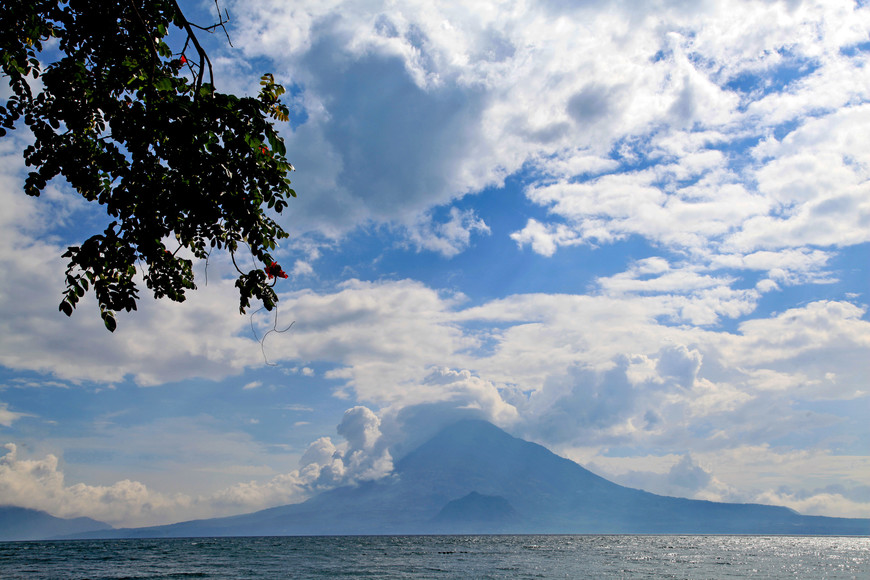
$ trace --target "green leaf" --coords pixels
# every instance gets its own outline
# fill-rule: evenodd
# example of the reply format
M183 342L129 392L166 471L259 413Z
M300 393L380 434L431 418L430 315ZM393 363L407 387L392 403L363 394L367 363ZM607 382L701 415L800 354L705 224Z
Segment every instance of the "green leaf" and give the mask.
M159 91L164 92L173 90L173 86L172 82L169 78L163 77L154 83L155 88Z
M109 312L103 312L102 315L105 327L111 332L114 332L117 326L116 320L113 314Z

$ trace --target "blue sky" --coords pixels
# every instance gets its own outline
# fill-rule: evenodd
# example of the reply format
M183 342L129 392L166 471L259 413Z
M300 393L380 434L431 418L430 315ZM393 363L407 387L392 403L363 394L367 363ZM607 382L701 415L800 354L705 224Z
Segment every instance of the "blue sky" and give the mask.
M138 313L121 316L114 336L105 331L90 298L68 319L57 311L65 267L59 255L101 217L59 181L35 201L23 195L22 131L0 142L0 442L0 499L67 517L86 515L118 525L143 525L244 512L296 501L330 487L389 476L394 460L449 422L470 415L486 418L518 436L538 442L614 481L668 495L786 505L806 514L870 517L870 318L867 311L870 255L870 161L866 129L870 121L870 7L844 0L724 2L380 1L288 1L229 2L231 48L219 35L208 39L221 90L253 94L261 73L270 71L290 89L291 122L282 127L298 196L280 219L292 236L277 253L290 278L280 283L278 313L240 316L227 255L196 266L199 290L183 304L154 301L144 293ZM205 23L213 4L188 2L184 9Z

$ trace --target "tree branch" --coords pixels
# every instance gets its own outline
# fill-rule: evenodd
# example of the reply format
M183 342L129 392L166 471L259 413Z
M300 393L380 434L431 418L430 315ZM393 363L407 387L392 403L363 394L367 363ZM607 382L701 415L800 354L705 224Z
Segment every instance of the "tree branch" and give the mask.
M192 43L199 56L199 68L196 81L194 98L198 98L200 88L202 87L204 70L206 64L208 67L210 84L214 87L214 78L212 64L207 53L200 44L193 29L193 25L185 17L176 0L171 0L180 21L188 36L188 41Z

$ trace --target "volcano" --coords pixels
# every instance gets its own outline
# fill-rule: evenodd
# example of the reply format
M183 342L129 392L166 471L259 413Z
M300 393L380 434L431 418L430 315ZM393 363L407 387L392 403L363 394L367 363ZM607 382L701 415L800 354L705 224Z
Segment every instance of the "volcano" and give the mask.
M89 537L162 537L300 535L554 533L749 534L870 535L870 519L805 516L785 507L755 504L722 503L661 496L615 484L537 444L515 438L487 421L465 420L448 427L397 462L393 473L387 478L329 490L301 503L282 506L243 515L185 522L163 526L110 531Z

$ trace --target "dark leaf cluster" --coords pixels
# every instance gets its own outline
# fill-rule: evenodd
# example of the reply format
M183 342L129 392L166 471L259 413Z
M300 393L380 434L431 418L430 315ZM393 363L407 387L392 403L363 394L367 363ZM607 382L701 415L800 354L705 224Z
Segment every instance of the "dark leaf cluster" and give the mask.
M249 252L258 263L271 266L277 241L288 235L269 215L282 212L294 193L287 175L293 169L273 121L288 119L288 109L279 99L285 90L269 75L263 75L258 97L240 97L215 90L208 57L195 36L194 25L187 21L175 0L4 0L0 9L0 66L12 93L0 107L0 138L23 122L36 138L23 154L31 169L25 181L25 193L38 197L51 179L61 176L83 197L104 207L110 222L106 229L67 250L66 290L59 309L69 315L88 290L94 291L107 329L115 330L114 312L136 310L138 270L155 297L183 301L187 290L195 289L192 262L178 254L184 248L198 258L207 258L213 248ZM277 301L274 282L262 268L239 272L240 307L243 312L256 299L270 310ZM171 32L184 40L182 49L174 54L167 41Z

